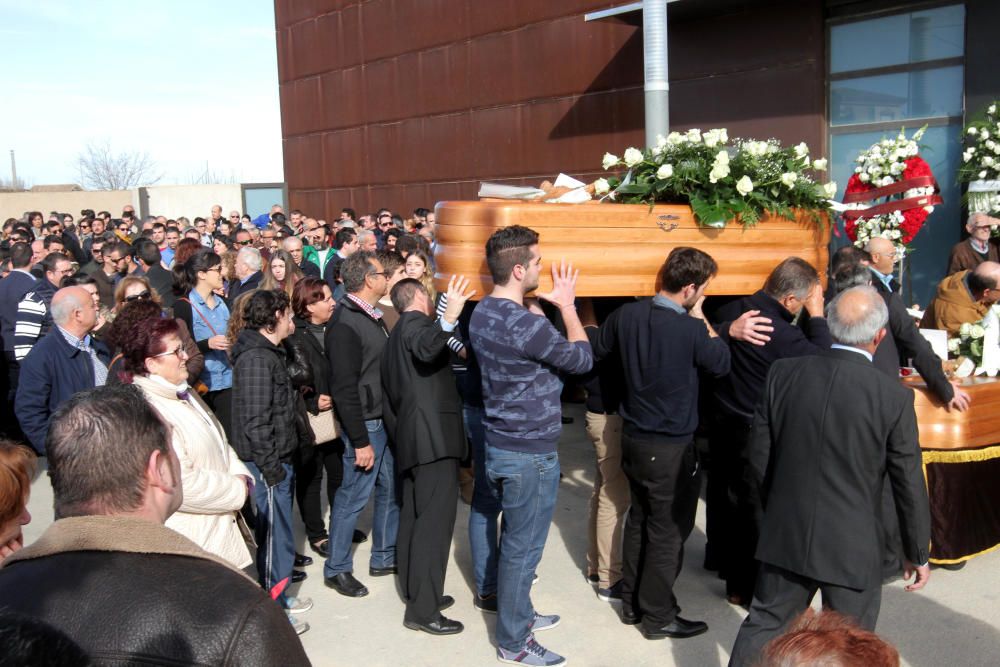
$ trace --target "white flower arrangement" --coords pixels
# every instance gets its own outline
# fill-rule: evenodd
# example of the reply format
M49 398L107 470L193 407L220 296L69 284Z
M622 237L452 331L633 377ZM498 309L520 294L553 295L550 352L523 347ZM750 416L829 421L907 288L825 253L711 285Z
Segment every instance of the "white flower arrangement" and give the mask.
M980 212L994 214L1000 213L1000 142L995 140L1000 134L1000 118L997 113L997 102L987 106L983 119L971 122L965 130L964 137L965 146L958 172L958 180L969 184L965 199L970 212ZM994 236L1000 236L1000 230L994 230Z
M826 169L827 159L810 160L809 149L804 142L790 148L784 148L775 140L737 139L731 142L726 128L709 129L704 132L697 128L658 137L653 147L645 151L632 147L625 150L622 158L606 152L601 163L606 171L622 166L629 171L623 179L615 176L597 181L595 190L598 195L625 203L649 203L660 202L689 204L701 224L720 227L737 218L743 225L755 225L765 213L778 217L794 218L796 209L805 211L818 222L830 207L828 199L837 191L836 183L817 183L814 175Z

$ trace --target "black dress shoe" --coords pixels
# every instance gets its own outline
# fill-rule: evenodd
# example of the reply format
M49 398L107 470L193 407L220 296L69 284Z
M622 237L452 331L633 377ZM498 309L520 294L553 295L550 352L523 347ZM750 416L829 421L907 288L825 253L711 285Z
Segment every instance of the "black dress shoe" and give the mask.
M382 567L370 567L369 572L370 576L377 577L384 576L393 575L397 574L398 570L397 565Z
M431 621L426 623L420 623L408 620L404 620L404 626L409 629L413 630L422 631L434 635L448 635L460 633L465 629L461 622L455 621L439 615L437 619Z
M304 567L313 564L313 559L306 555L296 553L294 560L294 567Z
M365 542L368 540L368 536L360 530L354 530L352 537L352 544L360 544Z
M298 570L293 570L291 578L292 583L298 583L306 579L308 575L306 572Z
M444 595L439 602L438 610L442 611L447 609L454 605L455 601L453 597L448 595Z
M623 607L621 614L621 620L624 625L636 625L640 623L642 615L631 610L627 610Z
M329 578L324 579L326 586L333 589L342 595L349 597L362 597L367 596L369 592L367 588L353 577L352 573L341 573Z
M672 622L662 627L651 630L643 628L643 634L648 639L675 638L675 639L692 637L705 633L708 629L707 623L699 621L690 621L677 616Z
M329 540L326 538L315 542L310 542L310 546L312 550L325 559L329 554Z

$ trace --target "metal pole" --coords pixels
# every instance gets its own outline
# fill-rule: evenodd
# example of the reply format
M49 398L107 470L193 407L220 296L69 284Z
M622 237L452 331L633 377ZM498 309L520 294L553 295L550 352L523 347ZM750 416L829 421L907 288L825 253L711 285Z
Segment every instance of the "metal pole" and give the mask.
M645 137L647 147L655 147L657 135L666 135L669 130L669 92L667 30L667 0L643 0L643 24L645 81L644 85L645 99Z
M18 184L16 169L15 152L12 148L10 151L11 167L11 172L12 176L11 187L16 188L18 187L17 182Z

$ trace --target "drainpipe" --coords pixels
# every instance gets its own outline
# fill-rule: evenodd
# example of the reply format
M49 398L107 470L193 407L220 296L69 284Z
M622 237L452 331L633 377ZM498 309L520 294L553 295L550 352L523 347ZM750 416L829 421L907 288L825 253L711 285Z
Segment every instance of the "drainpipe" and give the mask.
M643 0L643 26L645 81L644 85L645 101L645 135L647 147L655 147L657 135L666 135L669 131L669 95L667 25L667 2L663 0Z

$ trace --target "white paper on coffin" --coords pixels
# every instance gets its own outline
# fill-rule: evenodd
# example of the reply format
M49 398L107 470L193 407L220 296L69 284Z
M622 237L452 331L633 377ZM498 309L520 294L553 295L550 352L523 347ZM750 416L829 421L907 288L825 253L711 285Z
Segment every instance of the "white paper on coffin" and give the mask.
M985 330L983 344L983 359L980 367L984 373L992 377L996 376L1000 368L1000 318L996 306L992 306L989 310L982 323Z
M943 360L948 359L948 340L947 331L936 329L926 329L920 328L919 332L930 344L932 349L937 356Z

